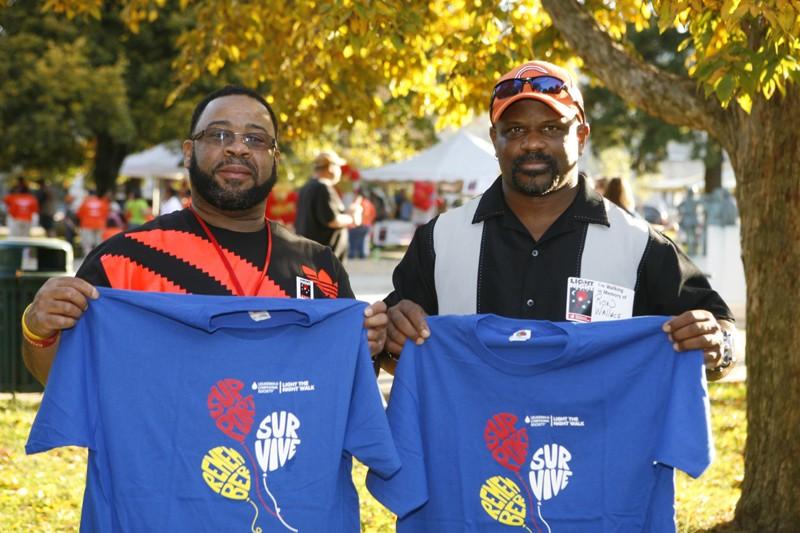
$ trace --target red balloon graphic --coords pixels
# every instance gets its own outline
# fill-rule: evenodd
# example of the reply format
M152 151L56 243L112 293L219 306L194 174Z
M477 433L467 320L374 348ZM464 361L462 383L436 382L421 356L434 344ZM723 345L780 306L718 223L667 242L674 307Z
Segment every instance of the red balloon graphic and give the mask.
M229 378L218 381L210 390L207 403L211 416L215 421L218 428L226 435L241 443L250 431L255 417L255 407L252 395L244 397L240 394L245 385L239 380Z
M514 427L518 417L510 413L499 413L488 420L484 432L484 438L489 449L492 453L493 458L503 466L515 472L519 471L526 457L528 449L528 437L527 432L524 428L518 429Z

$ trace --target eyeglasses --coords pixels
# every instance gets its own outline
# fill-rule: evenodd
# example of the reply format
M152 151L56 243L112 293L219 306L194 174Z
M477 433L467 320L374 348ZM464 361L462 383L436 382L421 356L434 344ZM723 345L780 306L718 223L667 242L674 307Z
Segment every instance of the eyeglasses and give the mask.
M489 109L492 110L495 99L506 99L523 92L526 83L530 86L533 92L545 94L556 95L564 91L569 95L575 105L583 118L585 112L573 96L567 83L559 78L552 76L540 76L532 78L516 78L504 80L498 83L495 87L493 91Z
M242 143L253 151L263 151L274 150L277 146L277 141L268 134L259 132L234 132L227 129L213 128L209 128L199 132L190 138L193 141L201 140L211 145L223 147L227 147L233 144L238 136L241 136Z

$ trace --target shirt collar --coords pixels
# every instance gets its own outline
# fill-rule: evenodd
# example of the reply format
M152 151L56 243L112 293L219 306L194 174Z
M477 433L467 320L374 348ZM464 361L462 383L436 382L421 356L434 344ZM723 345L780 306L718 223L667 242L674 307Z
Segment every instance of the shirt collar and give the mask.
M610 226L603 199L593 188L586 186L587 182L586 174L579 172L579 190L573 202L564 214L578 221ZM472 223L478 223L494 217L501 216L510 211L505 201L502 186L502 176L499 176L481 197L473 219Z

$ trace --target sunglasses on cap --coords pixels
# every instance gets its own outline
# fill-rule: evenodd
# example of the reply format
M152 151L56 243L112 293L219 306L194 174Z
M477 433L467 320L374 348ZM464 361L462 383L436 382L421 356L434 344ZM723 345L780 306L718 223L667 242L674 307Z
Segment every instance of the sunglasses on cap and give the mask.
M584 114L583 109L573 96L567 83L561 79L553 76L544 75L530 78L514 78L501 81L494 88L491 99L489 109L493 109L494 101L508 98L524 92L525 84L528 84L533 92L542 94L557 95L564 91L571 98L573 103L579 109L581 121Z

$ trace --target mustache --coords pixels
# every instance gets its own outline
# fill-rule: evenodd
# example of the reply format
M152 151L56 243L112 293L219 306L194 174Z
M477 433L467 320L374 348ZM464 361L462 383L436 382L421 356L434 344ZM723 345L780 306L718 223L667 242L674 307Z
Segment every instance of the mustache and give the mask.
M253 175L253 176L257 176L258 173L255 164L251 161L244 159L236 157L229 157L224 159L215 165L212 170L212 174L216 172L220 168L227 165L239 165L247 167Z
M550 171L555 175L558 171L558 163L553 157L543 152L538 151L536 152L530 152L518 157L513 160L512 167L515 172L527 173L519 167L528 162L543 162L547 164Z

